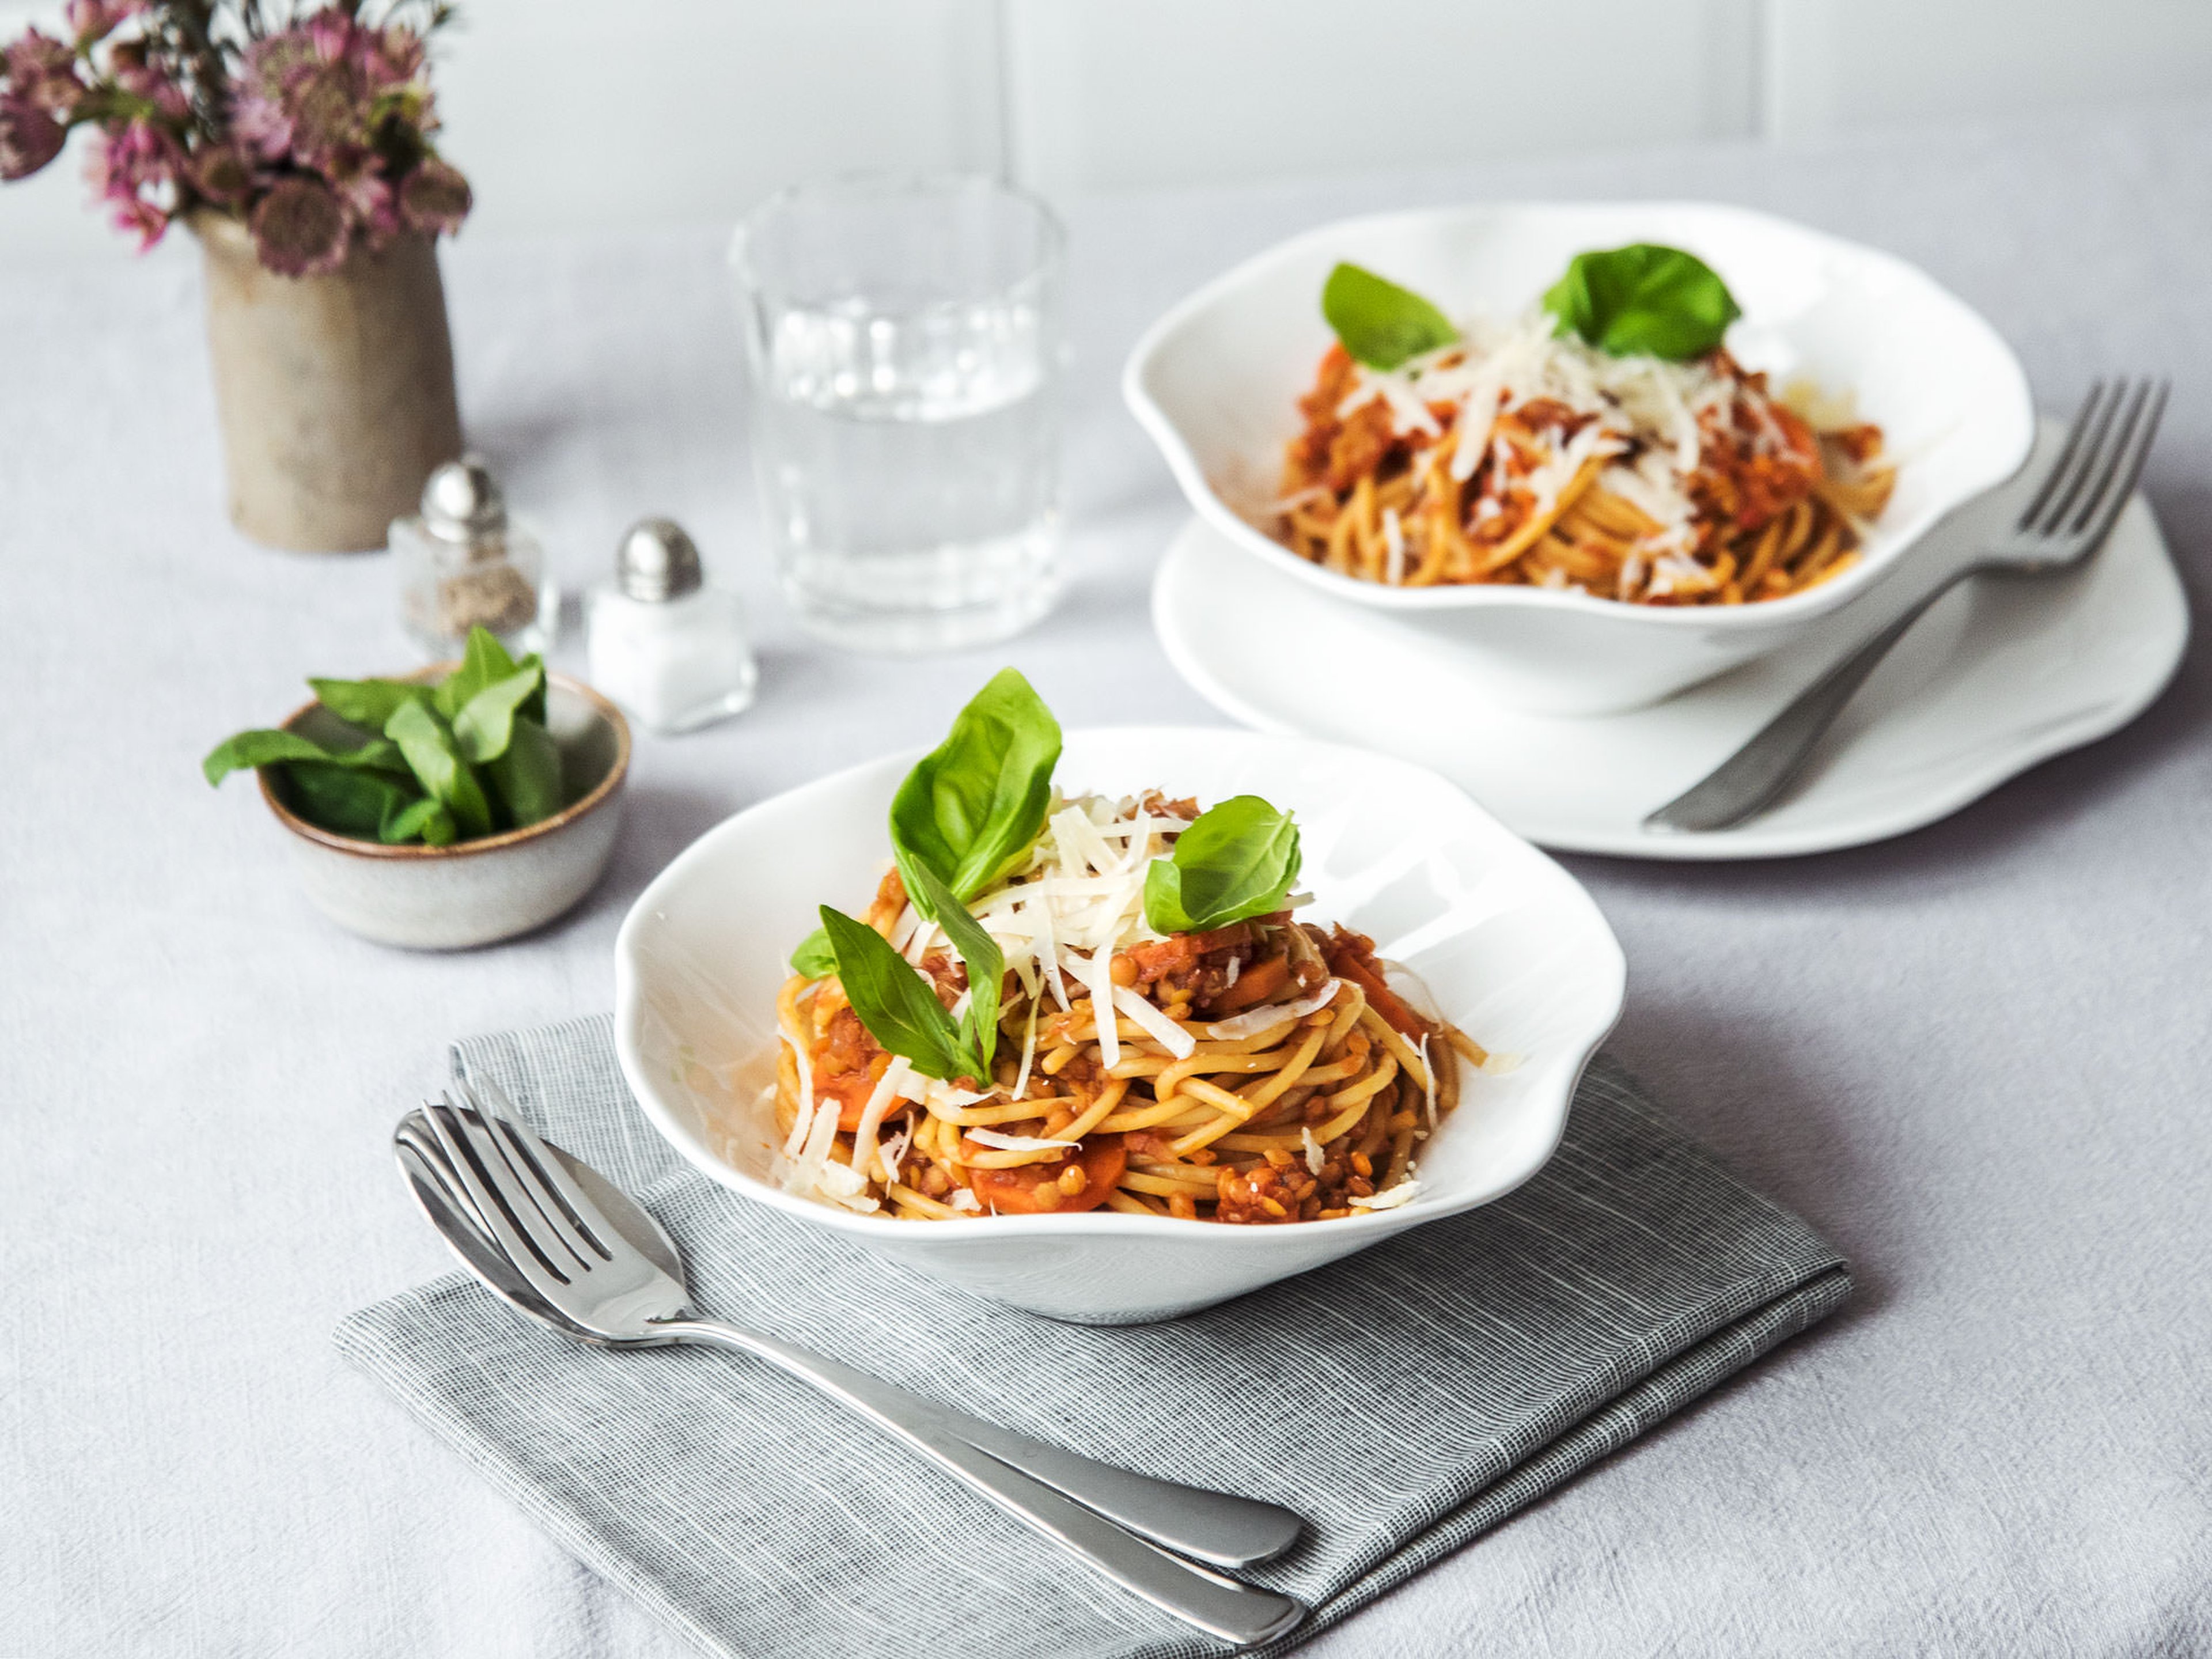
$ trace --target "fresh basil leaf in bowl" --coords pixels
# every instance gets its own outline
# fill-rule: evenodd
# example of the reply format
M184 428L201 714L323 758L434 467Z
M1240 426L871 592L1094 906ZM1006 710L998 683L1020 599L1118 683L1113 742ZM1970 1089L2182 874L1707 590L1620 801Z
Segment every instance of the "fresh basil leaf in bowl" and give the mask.
M985 929L925 864L915 869L920 884L910 895L921 915L941 927L969 974L969 1002L957 1030L963 1069L980 1081L988 1079L999 1034L998 1024L1005 970L1003 953Z
M430 699L433 688L420 683L380 678L355 681L310 678L307 683L322 705L340 719L372 732L381 732L393 714L405 702Z
M543 666L533 664L483 685L462 702L452 718L453 729L465 755L472 763L483 764L497 758L506 751L523 708L539 692L544 678Z
M1154 860L1146 872L1145 905L1147 924L1164 934L1201 933L1280 909L1298 875L1303 858L1295 820L1258 796L1240 795L1218 804L1180 833L1170 855Z
M516 673L519 666L494 635L480 626L472 628L465 643L463 663L433 690L432 696L439 713L450 722L457 719L461 709L476 696L488 687Z
M385 773L348 767L325 760L295 760L283 768L283 789L295 810L308 820L337 833L370 841L381 840L386 825L398 821L411 805L423 799L410 779L404 781Z
M1742 313L1721 277L1692 253L1661 245L1634 244L1612 250L1587 252L1575 256L1562 278L1544 295L1543 305L1562 326L1613 356L1645 355L1677 362L1704 356L1720 345L1728 326Z
M791 969L800 976L811 979L818 978L836 972L836 958L825 928L818 927L795 948L788 960Z
M429 846L447 846L458 839L459 830L449 811L441 804L427 797L418 797L394 811L387 811L379 828L379 840L385 844L404 844L418 840Z
M491 806L477 773L464 756L453 732L434 708L421 702L404 703L387 723L386 735L397 744L426 794L447 808L465 836L482 836L494 832Z
M556 815L564 804L562 757L547 728L535 721L518 719L513 722L510 738L500 752L485 764L484 771L511 827L524 828Z
M957 714L945 741L915 764L893 798L889 834L903 884L919 905L924 888L917 870L925 867L963 904L1019 863L1041 833L1051 799L1051 778L1062 747L1060 728L1048 708L1018 670L1001 670ZM816 979L836 970L836 956L828 931L817 928L793 951L789 965L800 975Z
M335 750L301 734L282 729L264 729L240 732L217 746L202 761L203 774L212 786L233 771L293 762L319 762L343 768L362 769L410 775L410 769L396 744L380 738L371 738L355 748Z
M546 727L547 671L536 653L518 665L494 636L481 628L471 632L462 663L438 683L388 678L310 678L319 707L291 728L245 731L220 744L201 763L211 785L236 770L268 768L289 804L311 823L337 834L387 845L413 842L439 847L544 822L567 805L562 750ZM336 774L352 771L383 779L382 784L349 784Z
M1460 332L1437 307L1423 297L1358 265L1340 262L1324 283L1321 304L1324 317L1347 352L1358 362L1379 370L1392 370L1410 360L1458 340Z
M957 716L945 741L915 766L895 795L890 815L890 840L911 894L913 865L925 863L963 903L983 890L1025 856L1042 827L1052 794L1052 774L1061 750L1061 728L1024 677L1008 667L994 677Z
M830 945L840 983L855 1013L882 1048L904 1057L923 1074L950 1081L965 1071L960 1033L929 981L872 928L826 905L819 909L823 930Z

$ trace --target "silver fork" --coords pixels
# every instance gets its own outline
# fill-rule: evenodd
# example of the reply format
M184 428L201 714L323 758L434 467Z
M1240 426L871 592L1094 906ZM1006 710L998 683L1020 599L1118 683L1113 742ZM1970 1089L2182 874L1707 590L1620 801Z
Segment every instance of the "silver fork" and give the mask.
M1936 602L1964 580L1986 574L2044 574L2081 563L2101 546L2137 483L2168 398L2169 382L2162 380L2096 381L2071 424L2055 461L2030 493L2011 531L1949 575L1863 646L1832 668L1705 779L1644 819L1644 829L1664 831L1715 831L1741 824L1771 806L1800 774L1816 744L1889 650Z
M403 1119L394 1139L402 1169L424 1211L471 1271L512 1304L577 1341L621 1348L698 1342L763 1358L851 1407L1115 1581L1188 1623L1242 1647L1285 1635L1304 1614L1298 1601L1188 1562L1170 1550L1226 1566L1254 1565L1288 1549L1303 1528L1297 1516L1279 1506L1139 1475L971 1418L771 1336L695 1316L676 1249L652 1217L586 1165L536 1135L507 1101L463 1081L457 1093Z

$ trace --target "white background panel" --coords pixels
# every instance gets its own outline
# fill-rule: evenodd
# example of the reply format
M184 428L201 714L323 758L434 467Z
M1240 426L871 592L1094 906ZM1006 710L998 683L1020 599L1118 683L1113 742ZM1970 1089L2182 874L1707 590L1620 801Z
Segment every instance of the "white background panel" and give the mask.
M1749 134L1753 131L1757 34L1752 0L1578 0L1572 5L1535 5L1522 0L1372 0L1350 8L1335 0L1007 0L1008 127L1015 174L1046 192L1220 182Z
M2118 105L2212 92L2212 0L1767 0L1765 106L1770 133L1790 137L1892 125L2021 115L2066 106Z
M868 165L1003 168L1051 193L1211 183L1759 135L1786 139L1863 128L2029 114L2039 109L2212 94L2212 0L1588 0L1550 7L1512 0L467 0L464 26L441 41L438 79L448 151L478 188L478 232L732 219L774 187L815 173ZM82 143L40 178L0 187L0 258L126 254L129 244L88 208ZM0 33L60 15L55 3L0 0Z

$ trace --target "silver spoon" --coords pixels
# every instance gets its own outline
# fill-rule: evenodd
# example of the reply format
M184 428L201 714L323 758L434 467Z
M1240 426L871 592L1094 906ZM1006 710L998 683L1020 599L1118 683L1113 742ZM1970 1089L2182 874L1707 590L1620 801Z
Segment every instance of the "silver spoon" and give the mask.
M408 1115L394 1135L400 1165L422 1208L467 1268L512 1304L574 1340L617 1348L702 1343L763 1358L848 1405L1120 1583L1189 1623L1243 1647L1283 1636L1304 1616L1300 1603L1180 1559L1152 1543L1226 1566L1247 1565L1277 1556L1296 1541L1303 1522L1279 1506L1153 1479L1097 1462L967 1416L773 1337L694 1316L676 1249L651 1216L587 1166L539 1138L511 1111L495 1112L463 1084L464 1097Z

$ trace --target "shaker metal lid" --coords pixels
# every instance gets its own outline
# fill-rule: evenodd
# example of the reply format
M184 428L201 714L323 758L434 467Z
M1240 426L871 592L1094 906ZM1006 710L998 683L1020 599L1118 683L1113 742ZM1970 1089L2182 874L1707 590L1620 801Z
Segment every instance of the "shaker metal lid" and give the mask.
M469 453L436 467L425 484L420 505L426 529L442 539L465 543L506 527L507 514L501 490L480 455Z
M701 587L704 577L696 544L678 523L664 517L650 517L638 521L623 537L617 554L617 578L618 588L631 599L651 603L678 599Z

